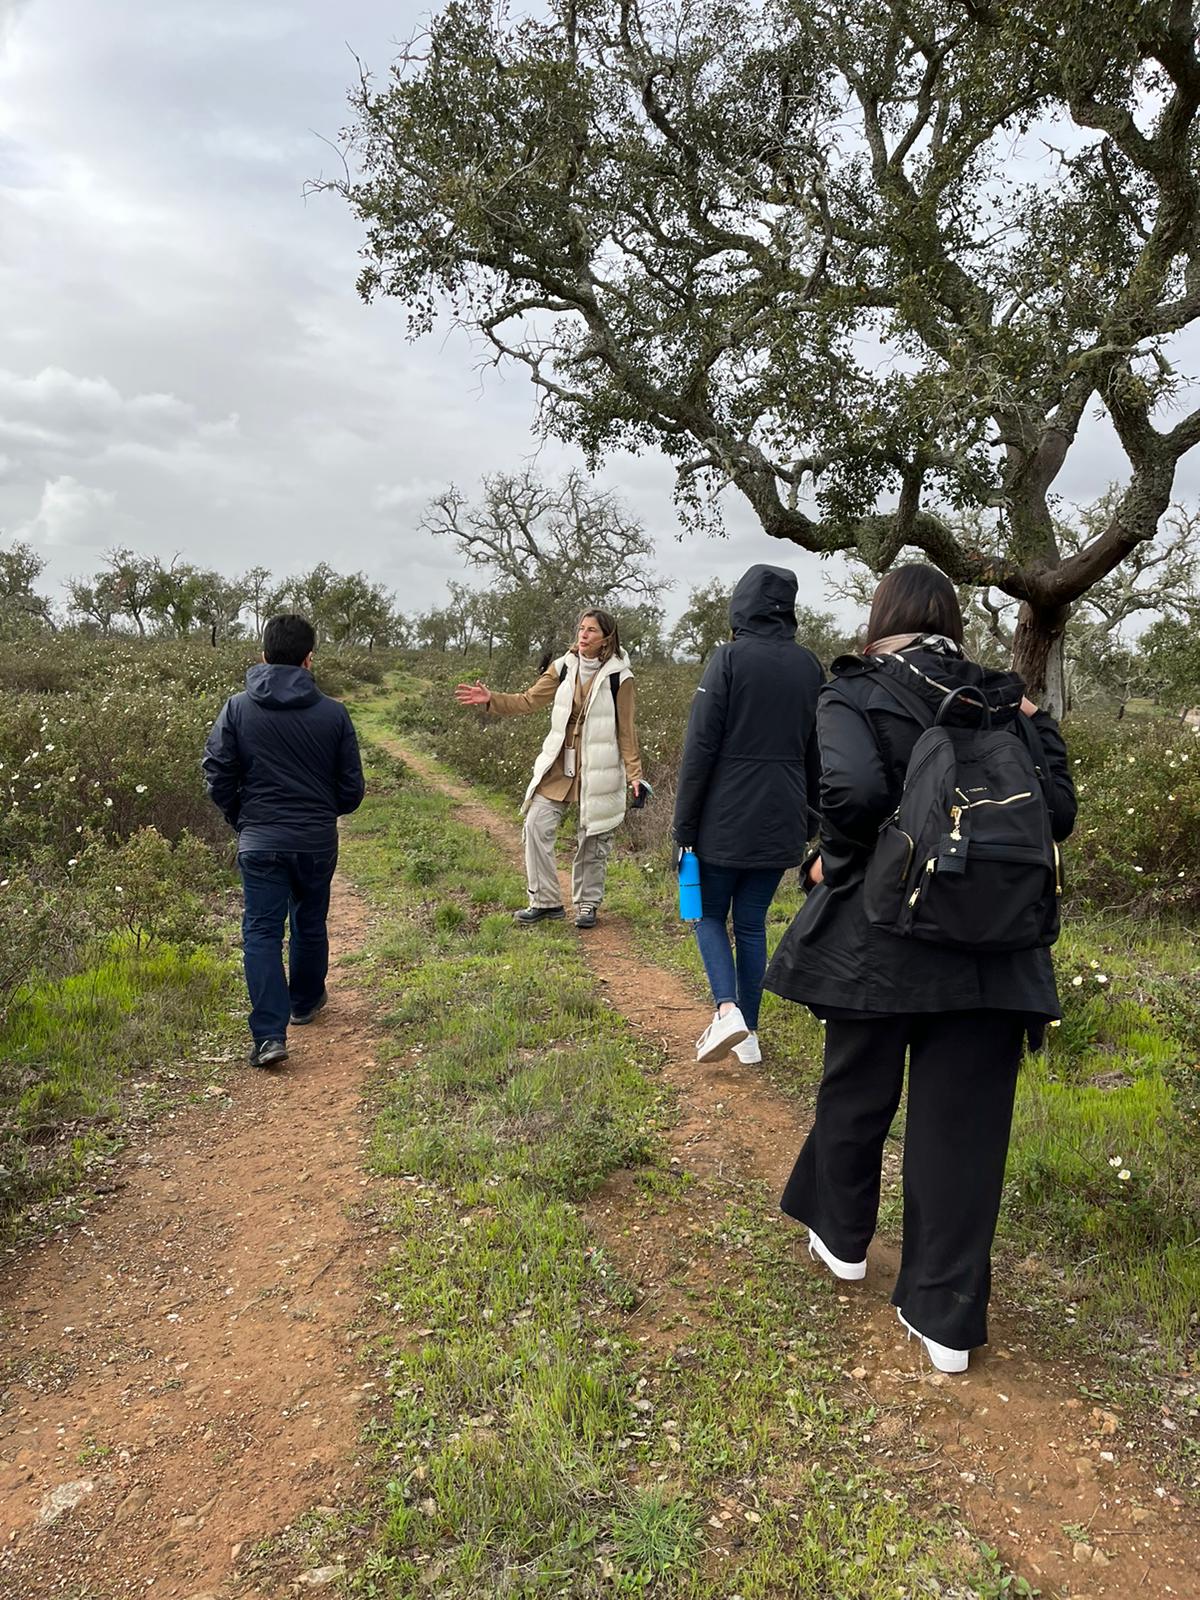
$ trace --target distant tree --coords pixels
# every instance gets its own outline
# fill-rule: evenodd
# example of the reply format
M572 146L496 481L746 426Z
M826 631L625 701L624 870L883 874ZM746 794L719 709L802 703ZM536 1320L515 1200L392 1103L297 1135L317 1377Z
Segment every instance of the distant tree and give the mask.
M120 615L121 605L116 576L111 570L95 574L92 579L71 579L67 581L68 613L83 625L97 629L101 635L107 637L112 633L115 620Z
M690 590L688 604L672 629L671 644L673 649L683 655L704 662L713 649L730 636L729 605L733 589L714 578L708 585L694 587Z
M559 484L544 483L529 469L518 475L498 474L484 480L481 502L473 507L455 487L434 499L421 525L435 537L455 542L468 564L486 571L494 588L505 596L510 648L523 653L533 648L546 654L572 637L577 614L591 604L614 611L657 597L668 584L650 569L652 544L640 522L628 513L614 494L593 487L582 473L571 471Z
M825 667L841 654L854 652L857 648L857 641L843 626L831 612L798 606L796 611L797 619L796 639L799 643L812 651Z
M449 648L455 626L454 620L447 609L432 609L416 618L416 636L419 646L444 653Z
M669 658L669 649L665 627L665 610L647 600L638 605L621 607L618 623L622 646L631 655L643 663L658 662Z
M210 644L214 647L236 637L241 630L241 615L249 602L244 579L230 580L214 570L197 570L195 574L196 595L194 613L195 621L207 629Z
M24 541L14 541L6 548L0 548L0 633L10 638L50 629L53 625L49 599L36 591L34 584L45 568L47 562Z
M277 608L273 602L278 588L268 568L257 565L247 571L238 581L245 597L244 605L253 621L254 637L260 638L266 621Z
M1137 656L1143 675L1141 692L1152 695L1168 708L1181 712L1200 705L1200 615L1186 620L1174 617L1163 618L1151 625L1138 641Z
M154 621L161 632L184 639L194 630L201 589L200 576L197 569L177 555L168 566L157 560L152 562L153 576L149 586L146 608L146 615Z
M321 641L341 646L358 645L371 649L390 643L395 625L394 598L379 584L373 583L362 573L340 574L324 561L308 572L286 580L270 599L273 611L291 607L306 616L312 623Z
M1035 697L1058 704L1057 651L1071 607L1156 533L1182 457L1200 442L1200 408L1169 416L1195 379L1193 347L1178 337L1200 317L1200 68L1194 7L1183 0L869 0L806 0L738 7L721 0L552 0L532 18L486 0L447 4L381 83L361 75L343 192L368 233L360 293L400 297L423 332L444 303L539 387L544 430L580 445L592 459L658 442L697 514L728 484L743 495L767 534L821 554L850 550L881 573L907 549L923 552L958 584L994 587L1020 603L1013 658ZM1106 412L1122 487L1106 524L1076 553L1058 546L1050 497L1087 416ZM994 543L978 545L961 513L976 507L993 519Z
M161 566L155 559L139 555L122 546L107 552L105 557L117 605L117 611L130 619L140 636L146 636L146 619L154 614L155 598L161 578Z

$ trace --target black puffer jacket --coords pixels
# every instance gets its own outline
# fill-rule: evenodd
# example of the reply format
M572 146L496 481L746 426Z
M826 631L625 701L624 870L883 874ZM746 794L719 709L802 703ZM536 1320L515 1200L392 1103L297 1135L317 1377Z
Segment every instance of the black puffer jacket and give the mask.
M1044 949L979 955L896 936L867 923L863 902L863 877L880 826L898 804L909 756L922 730L914 716L876 680L880 674L900 674L909 691L918 690L936 713L944 686L980 685L992 707L994 727L1015 726L1024 687L1016 674L991 671L971 662L925 650L911 650L904 657L923 677L888 658L839 657L819 700L818 723L821 762L820 837L824 882L813 889L778 947L767 974L766 987L779 996L809 1004L820 1015L845 1013L896 1014L985 1008L1025 1012L1035 1033L1040 1019L1060 1017L1050 952ZM1056 840L1066 839L1075 824L1076 802L1065 746L1055 720L1040 712L1033 718L1049 770L1052 830ZM964 707L960 720L970 722L973 713Z
M239 835L239 850L319 852L337 849L337 816L355 811L364 796L364 781L355 731L344 705L320 692L309 672L300 666L261 663L248 670L245 691L232 697L221 710L207 741L202 764L210 797Z
M789 569L758 564L747 571L736 586L729 606L733 640L714 651L693 699L678 782L673 828L677 843L694 848L701 860L729 868L785 868L800 863L816 825L813 809L819 772L815 732L816 699L824 674L816 655L795 643L797 578Z

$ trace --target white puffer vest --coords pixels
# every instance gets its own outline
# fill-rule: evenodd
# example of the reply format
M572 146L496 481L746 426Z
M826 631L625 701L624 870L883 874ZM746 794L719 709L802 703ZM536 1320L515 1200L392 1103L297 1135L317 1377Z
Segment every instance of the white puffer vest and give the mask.
M621 651L600 667L583 711L580 747L580 833L587 836L609 833L623 821L626 807L626 775L617 737L615 694L608 680L615 676L619 684L632 676L628 657ZM539 784L553 765L563 745L574 702L580 659L573 651L553 662L550 669L563 674L551 708L551 726L535 764L521 809L522 816L528 811Z

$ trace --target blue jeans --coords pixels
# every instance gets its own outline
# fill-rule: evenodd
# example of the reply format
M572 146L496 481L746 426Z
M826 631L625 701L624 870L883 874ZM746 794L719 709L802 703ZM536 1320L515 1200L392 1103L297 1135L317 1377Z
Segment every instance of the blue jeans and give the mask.
M237 859L244 890L243 938L244 968L250 1003L249 1026L254 1040L285 1039L291 1012L312 1009L324 991L330 951L326 924L337 851L321 853L280 851L241 851ZM289 927L289 975L285 977L282 949L285 922Z
M767 959L766 918L772 898L783 876L783 869L740 869L715 866L700 859L700 878L702 917L696 927L697 941L716 1005L736 1001L749 1028L756 1031ZM734 941L736 945L736 970L727 927L731 906Z

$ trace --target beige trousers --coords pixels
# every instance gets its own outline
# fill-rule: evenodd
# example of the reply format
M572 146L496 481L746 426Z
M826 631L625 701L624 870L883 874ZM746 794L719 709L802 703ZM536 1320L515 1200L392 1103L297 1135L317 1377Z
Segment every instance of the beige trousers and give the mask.
M525 817L523 834L530 906L553 907L562 903L555 858L555 842L558 828L569 803L550 800L536 793ZM575 906L598 906L603 898L607 861L612 849L614 832L578 838L572 871L572 894Z

